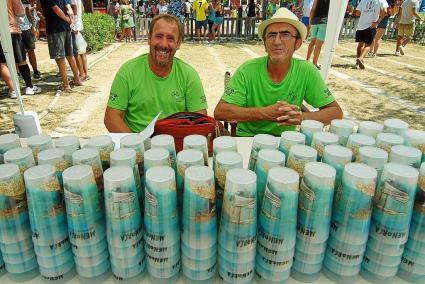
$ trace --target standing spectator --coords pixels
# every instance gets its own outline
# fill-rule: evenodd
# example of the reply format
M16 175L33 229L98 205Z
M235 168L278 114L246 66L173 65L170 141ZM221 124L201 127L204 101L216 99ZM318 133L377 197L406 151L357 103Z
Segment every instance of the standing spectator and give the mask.
M84 27L83 26L82 15L84 8L81 0L72 0L72 4L71 6L73 10L74 14L74 22L72 35L73 49L73 53L79 72L80 80L85 81L89 79L88 70L88 66L86 53L86 49L87 45L81 33Z
M305 26L309 28L310 24L309 18L310 20L310 15L311 9L313 5L313 0L303 0L303 17L301 18L302 24L303 22ZM309 30L308 32L310 32Z
M309 60L313 52L313 64L319 69L318 61L322 46L326 36L327 23L328 15L330 0L314 0L312 8L310 14L311 23L309 29L311 32L311 41L308 47L307 56L306 60Z
M188 19L189 19L191 12L191 2L190 4L189 0L185 0L184 6L185 8L185 18Z
M379 24L376 30L376 32L372 45L370 53L369 51L369 56L374 57L376 57L380 44L382 38L388 25L389 17L393 15L393 11L394 3L393 3L388 7L386 16L385 16ZM388 5L388 0L387 3Z
M216 4L211 1L211 2L208 3L208 13L207 20L208 24L209 40L212 41L215 39L215 32L213 35L213 29L215 18L215 6Z
M26 95L33 95L41 92L41 88L38 87L32 84L31 74L30 69L26 61L26 53L23 41L19 24L17 21L17 17L21 17L25 16L25 10L20 0L7 0L8 16L9 24L9 28L11 35L12 44L15 61L17 67L21 75L25 82L26 87L25 92Z
M215 15L214 24L212 30L212 31L214 38L217 33L217 40L220 41L221 29L224 19L224 11L223 6L221 2L221 0L217 0L215 9L214 10Z
M414 34L415 28L415 18L421 21L422 19L418 13L419 5L419 0L405 0L401 5L400 9L397 15L396 22L396 26L398 29L398 33L395 56L405 55L405 46L409 43L411 38Z
M246 7L246 13L248 18L247 23L247 30L250 34L255 32L255 25L256 9L256 5L254 1L255 0L249 0L248 4Z
M29 61L33 69L33 75L34 79L41 79L41 74L38 69L36 56L35 51L35 41L36 39L32 29L33 25L29 19L31 19L30 4L24 5L26 15L18 18L20 27L22 34L21 33L22 38L22 42L26 51L28 55Z
M358 43L357 50L357 54L356 65L362 69L366 68L363 62L364 57L368 54L376 32L376 29L386 14L386 10L388 6L387 2L383 0L361 0L361 1L354 11L354 16L360 16L355 37Z
M134 22L132 15L135 11L129 3L129 0L124 0L124 4L120 5L119 13L121 21L122 33L120 40L125 36L126 42L131 42L132 40L132 30L135 25Z
M168 10L168 5L166 1L164 0L159 0L159 3L157 5L158 14L160 15L163 14L167 14Z
M41 12L38 11L38 7L36 1L37 0L31 0L30 3L29 8L29 12L30 16L28 17L31 22L32 26L32 28L31 29L34 35L36 40L40 39L39 38L39 23L42 16Z
M271 0L268 4L267 14L266 15L266 19L270 19L276 12L280 5L279 4L279 0Z
M196 30L197 36L199 41L202 42L201 39L203 35L205 41L206 41L208 34L207 20L208 10L208 4L206 0L197 0L193 2L192 9L196 12L195 23ZM203 28L203 32L202 34L202 30Z
M75 86L81 86L82 84L79 78L78 69L73 55L71 30L70 25L73 24L73 12L69 0L44 0L41 2L46 21L46 28L49 52L50 58L56 60L63 83L63 89L66 93L71 91L70 83L67 76L65 58L66 57L73 74L73 82Z
M183 13L185 8L184 5L181 0L170 0L170 2L168 6L168 14L173 15L177 18L178 18L181 23L183 24L184 22L184 18Z
M14 87L10 72L6 63L6 59L4 55L2 47L0 42L0 74L3 79L5 82L9 89L9 97L13 99L17 98L16 92Z

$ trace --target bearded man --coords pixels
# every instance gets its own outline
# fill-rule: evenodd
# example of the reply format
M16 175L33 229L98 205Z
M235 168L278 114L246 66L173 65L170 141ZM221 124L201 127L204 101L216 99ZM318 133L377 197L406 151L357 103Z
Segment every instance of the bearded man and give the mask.
M160 119L175 113L185 111L198 112L206 114L207 103L204 91L199 75L191 66L174 56L183 41L183 27L177 18L171 15L163 14L154 18L150 26L148 39L149 53L139 56L124 63L117 73L112 84L103 123L110 132L139 132L146 128L150 121L161 111Z

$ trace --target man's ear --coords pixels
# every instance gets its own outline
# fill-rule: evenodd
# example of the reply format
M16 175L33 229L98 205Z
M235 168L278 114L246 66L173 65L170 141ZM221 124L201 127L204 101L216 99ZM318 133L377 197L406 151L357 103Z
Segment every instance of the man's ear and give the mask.
M297 38L296 42L295 43L295 50L298 50L301 46L303 42L301 38Z

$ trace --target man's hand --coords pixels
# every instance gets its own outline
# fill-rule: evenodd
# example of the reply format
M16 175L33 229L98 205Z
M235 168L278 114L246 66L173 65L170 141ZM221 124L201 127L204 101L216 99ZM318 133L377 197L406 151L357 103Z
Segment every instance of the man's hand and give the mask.
M280 115L277 119L278 123L279 126L294 125L298 125L301 123L302 117L301 111L300 111L298 106L294 105L291 105L283 101L278 101L277 104L279 105L279 109L281 112L281 117Z

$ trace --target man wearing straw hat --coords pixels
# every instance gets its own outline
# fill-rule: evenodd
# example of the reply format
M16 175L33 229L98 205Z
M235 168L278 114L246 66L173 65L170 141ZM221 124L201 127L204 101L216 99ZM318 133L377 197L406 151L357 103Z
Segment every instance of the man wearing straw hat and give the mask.
M261 133L267 133L278 137L283 131L292 130L305 119L318 120L328 125L332 119L342 118L342 110L327 87L316 67L308 61L293 58L294 52L299 49L307 33L307 27L291 12L285 8L280 8L271 18L261 23L258 29L258 35L263 40L267 56L257 58L247 61L238 68L231 80L215 110L214 115L217 120L237 121L237 136L251 136ZM308 104L320 110L313 112L300 112L304 99Z

